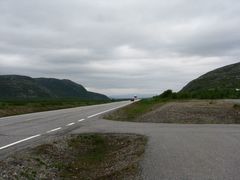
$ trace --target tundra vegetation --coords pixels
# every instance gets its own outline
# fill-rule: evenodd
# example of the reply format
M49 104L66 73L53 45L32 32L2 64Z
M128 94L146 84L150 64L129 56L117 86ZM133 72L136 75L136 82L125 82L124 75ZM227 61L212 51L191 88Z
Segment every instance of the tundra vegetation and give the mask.
M67 108L80 107L78 106L92 105L105 103L112 102L109 100L92 100L72 99L36 99L34 100L4 100L0 101L0 117L4 117L7 116L24 114L29 113L45 111L61 109Z

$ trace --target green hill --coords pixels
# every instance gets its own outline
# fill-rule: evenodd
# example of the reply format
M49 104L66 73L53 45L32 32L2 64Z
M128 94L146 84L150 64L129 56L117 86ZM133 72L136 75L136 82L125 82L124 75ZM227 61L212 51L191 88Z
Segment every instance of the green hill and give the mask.
M87 91L83 86L69 80L62 80L50 78L33 78L25 76L13 75L0 75L0 99L44 99L42 98L49 99L56 99L71 98L75 98L89 100L108 100L109 98L104 95L92 92Z
M186 93L191 94L192 97L199 98L239 98L240 96L240 63L235 63L237 64L233 64L226 66L222 67L207 73L192 81L185 86L185 87L179 92L183 94Z

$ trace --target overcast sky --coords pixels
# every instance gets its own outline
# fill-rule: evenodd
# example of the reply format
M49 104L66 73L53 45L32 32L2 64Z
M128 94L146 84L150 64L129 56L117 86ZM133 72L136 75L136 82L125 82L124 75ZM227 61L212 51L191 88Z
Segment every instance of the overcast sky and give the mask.
M186 83L202 74L218 67L240 61L240 0L171 0L167 1L153 0L32 0L0 0L0 74L18 74L36 77L52 77L64 79L70 79L83 85L90 90L103 93L110 96L132 94L159 94L166 89L180 90Z

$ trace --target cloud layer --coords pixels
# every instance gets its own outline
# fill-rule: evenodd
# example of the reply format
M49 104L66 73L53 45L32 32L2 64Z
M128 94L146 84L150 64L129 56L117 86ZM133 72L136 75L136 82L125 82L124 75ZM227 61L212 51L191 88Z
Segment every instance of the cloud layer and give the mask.
M101 0L97 1L77 0L43 0L39 1L33 0L2 0L0 4L0 74L21 74L33 76L64 78L68 78L84 85L89 89L111 95L138 94L158 94L168 88L178 90L190 80L212 69L239 61L240 49L240 19L238 15L240 11L240 1L232 0L214 0L210 1L178 0L165 1L149 0Z

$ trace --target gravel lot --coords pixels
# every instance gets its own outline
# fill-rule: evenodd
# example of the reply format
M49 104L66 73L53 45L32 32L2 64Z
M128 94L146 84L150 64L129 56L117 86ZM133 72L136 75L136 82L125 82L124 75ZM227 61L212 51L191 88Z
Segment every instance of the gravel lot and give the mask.
M240 108L234 108L234 103L230 102L220 101L206 101L198 101L176 102L171 102L164 105L140 117L134 121L143 122L166 123L178 123L199 124L236 124L240 123Z

